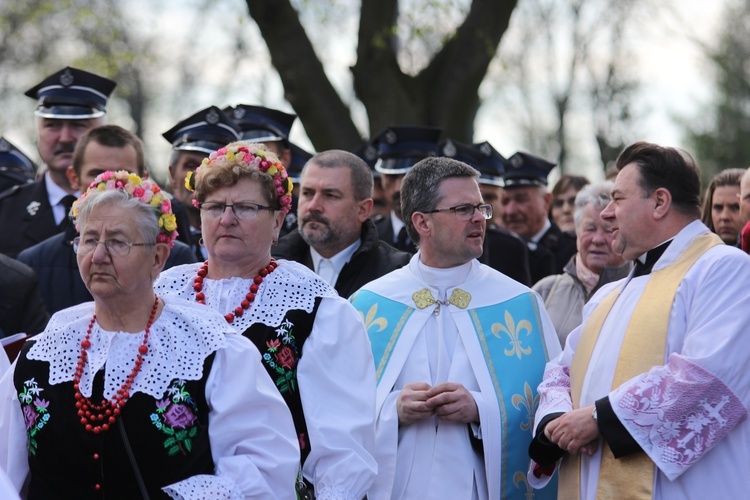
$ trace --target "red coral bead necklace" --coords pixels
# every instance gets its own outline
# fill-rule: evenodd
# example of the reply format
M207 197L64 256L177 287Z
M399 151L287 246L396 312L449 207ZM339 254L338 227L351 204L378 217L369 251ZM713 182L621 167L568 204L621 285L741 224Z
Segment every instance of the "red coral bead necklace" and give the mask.
M149 350L147 345L151 326L155 318L159 303L159 299L156 295L151 312L145 330L142 343L139 347L134 366L122 385L117 391L112 400L102 399L101 404L94 404L80 393L79 386L84 367L87 360L87 351L91 346L90 338L96 319L95 313L90 322L84 339L81 343L81 350L73 380L75 394L77 413L86 431L96 434L109 430L111 424L114 424L122 409L130 397L130 392L134 379L140 371L143 363L143 358Z
M251 303L255 300L259 285L263 282L264 278L274 271L278 267L278 263L272 258L267 266L260 269L258 273L254 278L244 299L241 301L240 306L236 307L233 312L226 313L224 317L228 323L232 323L236 317L242 316L245 310L249 309ZM195 299L198 303L205 304L205 295L203 291L203 282L208 274L208 261L205 261L198 271L194 281L193 288L195 292Z

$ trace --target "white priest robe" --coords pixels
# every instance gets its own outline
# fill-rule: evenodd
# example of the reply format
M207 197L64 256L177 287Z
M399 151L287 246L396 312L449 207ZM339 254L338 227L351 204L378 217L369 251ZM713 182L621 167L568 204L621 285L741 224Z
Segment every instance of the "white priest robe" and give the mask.
M428 268L421 263L417 253L408 265L368 284L351 297L352 302L363 316L371 339L390 322L400 334L395 342L386 338L382 352L373 344L378 380L376 434L376 456L379 474L368 496L371 500L407 498L454 499L521 497L532 491L524 478L535 402L534 380L541 380L544 363L560 351L553 326L538 296L528 288L476 261L451 269ZM422 381L432 386L444 382L460 383L473 394L480 416L480 425L451 422L433 417L399 428L396 404L403 385ZM485 307L514 299L525 300L533 313L508 321L513 310L509 305L504 314L491 315L484 332L491 341L502 342L502 350L482 341L480 311ZM498 387L514 373L523 372L525 376L505 400L505 408L520 412L522 424L511 428L501 410L503 398ZM424 289L429 290L431 297L444 303L418 307L412 294ZM521 364L523 370L510 367L501 359L489 368L485 357L489 348L499 356ZM462 307L448 301L456 288L469 293L470 301ZM403 312L399 319L389 320L384 310L388 303ZM483 454L473 450L469 432L482 441ZM523 460L519 469L509 470L510 454ZM529 339L532 335L536 338L533 350Z
M582 325L571 333L562 354L547 365L544 380L538 389L541 399L534 427L549 413L571 411L569 369L584 326L598 304L614 290L624 286L604 322L583 380L580 407L585 407L606 396L619 420L656 466L653 493L655 499L747 498L750 490L750 422L747 418L747 409L750 405L750 280L750 257L734 247L719 244L705 252L685 275L679 286L670 312L664 366L657 366L612 390L612 383L625 332L636 305L651 275L625 279L605 286L585 305ZM708 227L695 220L678 234L654 266L654 272L675 262L697 236L708 232ZM602 445L594 456L582 456L580 483L582 500L596 498ZM528 481L536 486L544 485L545 480L536 480L530 472Z

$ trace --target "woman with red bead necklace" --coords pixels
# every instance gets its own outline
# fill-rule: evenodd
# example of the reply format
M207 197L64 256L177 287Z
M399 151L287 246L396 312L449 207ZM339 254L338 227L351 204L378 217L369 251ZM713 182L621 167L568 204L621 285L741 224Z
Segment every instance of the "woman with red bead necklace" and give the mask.
M170 202L156 184L124 171L102 173L70 210L81 235L73 241L82 278L95 300L55 313L44 332L26 343L16 362L0 381L0 469L5 469L17 490L28 480L28 498L260 498L293 498L299 452L287 408L261 367L259 352L249 341L232 333L224 318L202 305L155 295L152 283L163 267L177 232Z
M261 352L264 366L287 403L293 417L301 450L302 475L319 500L329 498L363 498L374 478L377 470L373 457L375 384L374 363L362 319L349 302L339 297L334 289L303 265L285 260L273 261L270 248L277 240L285 215L290 210L292 183L278 158L262 144L238 142L212 153L193 174L188 175L185 185L196 193L194 203L201 211L202 239L209 257L205 263L174 267L162 273L156 284L159 294L175 294L193 302L203 303L220 312L230 326L253 342Z

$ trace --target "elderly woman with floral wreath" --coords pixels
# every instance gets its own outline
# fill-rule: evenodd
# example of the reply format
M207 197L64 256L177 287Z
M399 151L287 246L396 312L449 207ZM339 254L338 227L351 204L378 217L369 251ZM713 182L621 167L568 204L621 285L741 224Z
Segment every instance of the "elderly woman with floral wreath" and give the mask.
M317 498L362 499L376 475L377 467L371 454L374 438L375 375L371 352L362 319L352 306L308 268L295 262L271 259L271 247L276 243L286 213L290 210L292 183L278 158L262 144L235 142L211 154L186 181L187 187L195 192L194 204L200 209L202 238L209 257L205 263L177 266L162 273L155 287L162 294L174 294L194 302L204 303L223 314L228 325L251 340L262 353L263 364L286 402L293 417L301 450L302 474L308 485L312 485Z
M124 171L101 173L71 209L80 235L73 241L81 274L95 300L55 313L44 332L26 343L17 361L0 382L0 464L18 490L28 481L28 498L158 498L293 498L299 451L296 440L289 437L294 425L282 400L261 367L259 351L245 339L232 333L224 318L204 306L154 294L153 281L162 269L177 232L170 202L156 184Z

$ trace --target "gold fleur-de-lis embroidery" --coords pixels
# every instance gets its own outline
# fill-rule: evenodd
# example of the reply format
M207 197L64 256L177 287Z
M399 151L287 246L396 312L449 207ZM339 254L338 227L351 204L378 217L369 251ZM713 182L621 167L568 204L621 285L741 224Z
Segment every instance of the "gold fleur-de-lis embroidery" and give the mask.
M513 405L517 410L521 410L521 406L525 408L527 413L525 418L521 424L521 430L531 430L533 425L534 412L539 402L539 394L535 398L528 382L524 382L524 394L514 394L511 399Z
M533 488L529 484L526 475L524 472L519 471L514 474L513 479L514 485L519 489L525 488L526 491L524 497L525 495L526 500L532 500L534 497L534 492Z
M509 336L511 345L510 349L505 349L504 352L507 356L513 356L514 354L520 359L525 355L530 355L532 351L531 347L525 348L522 345L522 341L520 337L521 332L525 331L527 336L531 334L532 330L532 324L527 320L521 320L517 326L510 312L505 310L505 325L498 323L492 324L492 332L496 337L500 338L499 332L504 332Z
M365 325L367 331L369 332L372 327L377 327L376 332L382 331L388 326L388 321L383 317L376 317L377 314L378 304L373 304L369 309L365 316L361 311L360 314L363 318Z

